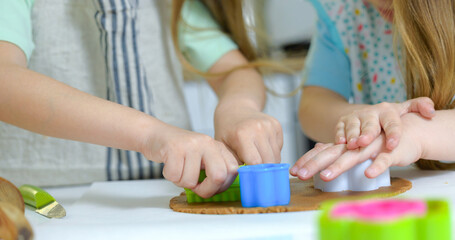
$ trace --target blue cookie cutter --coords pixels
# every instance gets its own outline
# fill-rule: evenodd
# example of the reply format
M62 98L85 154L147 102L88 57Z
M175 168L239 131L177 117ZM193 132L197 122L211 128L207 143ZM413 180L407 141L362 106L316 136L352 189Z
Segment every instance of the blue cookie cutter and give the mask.
M238 169L240 182L241 203L243 207L266 207L282 205L288 205L290 201L290 193L289 170L290 165L286 163L280 164L263 164L243 166Z

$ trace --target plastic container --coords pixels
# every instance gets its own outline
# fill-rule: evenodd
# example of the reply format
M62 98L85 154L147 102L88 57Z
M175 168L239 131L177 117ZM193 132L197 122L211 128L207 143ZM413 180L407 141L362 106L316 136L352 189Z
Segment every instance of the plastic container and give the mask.
M289 164L260 164L258 165L253 165L243 166L238 169L240 180L240 188L242 207L266 207L282 205L289 205L290 199Z
M383 199L371 199L367 200L361 200L324 204L322 208L323 212L319 220L319 240L345 240L349 239L356 240L364 239L373 240L428 240L432 239L445 240L451 239L451 232L449 204L445 201L439 200L429 200Z
M378 189L378 188L391 185L390 180L390 174L388 169L382 174L375 178L371 179L366 177L364 173L367 168L373 163L370 159L362 163L358 164L349 170L343 173L333 180L332 181L326 182L321 179L319 174L314 175L313 179L314 181L314 187L321 190L325 192L337 192L349 190L352 191L370 191Z
M186 188L185 189L188 204L189 203L214 202L220 202L239 201L241 200L240 191L239 180L239 176L236 177L236 178L229 188L225 191L221 193L219 193L209 198L203 198L199 196L191 190ZM206 174L204 170L201 170L199 178L199 182L201 182L206 178Z

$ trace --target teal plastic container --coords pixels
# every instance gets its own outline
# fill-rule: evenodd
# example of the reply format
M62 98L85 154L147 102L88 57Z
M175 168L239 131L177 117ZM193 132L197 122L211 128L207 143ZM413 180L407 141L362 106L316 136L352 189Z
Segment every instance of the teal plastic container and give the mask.
M257 165L253 165L243 166L238 169L240 181L240 188L242 207L266 207L282 205L289 205L290 199L289 164L259 164Z

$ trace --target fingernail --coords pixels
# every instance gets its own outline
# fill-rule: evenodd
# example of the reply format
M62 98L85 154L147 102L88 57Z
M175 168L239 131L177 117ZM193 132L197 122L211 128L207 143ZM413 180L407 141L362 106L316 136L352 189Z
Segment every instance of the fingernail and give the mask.
M297 171L297 167L293 167L290 169L290 173L293 175L296 175Z
M396 142L396 140L394 139L390 139L387 141L387 145L390 146L395 146Z
M345 143L346 141L347 140L343 137L339 137L338 142L341 143Z
M349 143L351 143L357 140L356 138L351 138L349 141Z
M332 172L329 170L325 170L320 173L320 174L325 177L328 178L332 175Z
M368 168L366 171L367 175L371 177L372 175L374 177L377 171L375 168Z
M430 110L430 114L434 114L435 113L435 109L431 109L433 110Z
M308 174L308 170L305 168L303 168L299 170L298 175L303 178L305 178Z

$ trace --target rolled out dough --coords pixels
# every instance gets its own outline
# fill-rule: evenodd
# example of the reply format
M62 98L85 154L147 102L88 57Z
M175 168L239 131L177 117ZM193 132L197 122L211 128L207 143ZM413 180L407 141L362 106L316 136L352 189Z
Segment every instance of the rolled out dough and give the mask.
M405 192L411 188L413 184L409 181L401 178L391 178L391 186L387 187L382 187L374 191L358 192L349 191L337 192L324 192L314 188L313 180L303 181L296 178L290 179L291 191L291 197L290 204L286 206L276 206L264 208L260 207L252 208L243 208L240 201L234 202L220 202L198 203L187 203L184 191L180 196L173 197L170 201L170 208L177 212L200 214L247 214L264 213L287 212L317 210L322 202L333 199L348 198L356 198L369 196L382 197L382 198L391 197Z

